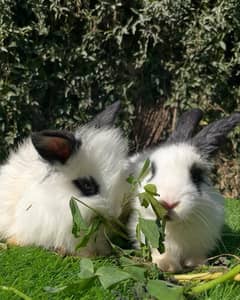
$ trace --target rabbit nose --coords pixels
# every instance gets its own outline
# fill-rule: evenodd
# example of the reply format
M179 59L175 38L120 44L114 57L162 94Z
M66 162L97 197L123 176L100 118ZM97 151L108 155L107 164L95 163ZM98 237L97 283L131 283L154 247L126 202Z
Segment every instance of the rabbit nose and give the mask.
M166 201L162 200L160 200L160 203L165 209L170 210L174 209L179 203L179 201L174 202L170 203Z

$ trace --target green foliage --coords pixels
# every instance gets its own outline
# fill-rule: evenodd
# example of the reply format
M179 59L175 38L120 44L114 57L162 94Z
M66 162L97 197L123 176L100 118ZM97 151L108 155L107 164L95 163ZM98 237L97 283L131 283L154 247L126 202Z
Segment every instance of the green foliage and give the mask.
M145 293L157 299L182 300L189 299L188 295L194 295L194 296L212 289L219 284L233 279L239 272L240 268L240 264L237 265L224 274L217 278L201 284L197 282L182 286L173 284L166 280L152 280L149 276L149 266L141 267L133 265L131 261L129 267L118 266L101 266L95 272L93 263L90 259L84 258L80 262L80 272L78 275L78 279L64 286L54 287L46 287L45 290L49 293L58 293L75 291L77 290L86 291L93 285L96 280L101 284L104 289L111 289L118 284L124 281L130 280L142 283L144 286L146 282L146 289ZM30 300L30 298L26 298L26 300Z
M159 300L165 299L172 300L184 300L185 298L183 294L183 287L171 287L173 288L168 287L164 281L158 280L150 280L148 283L147 287L151 296L155 296L154 297Z
M77 244L76 249L78 249L87 245L90 239L93 235L100 227L100 226L103 222L103 218L101 215L94 217L90 225L87 225L81 214L81 213L77 205L78 200L73 197L70 200L70 207L73 221L72 232L75 237L80 239Z
M141 257L136 257L129 254L129 250L120 249L123 256L119 259L119 266L102 266L95 270L93 262L87 258L82 258L80 262L80 271L77 279L63 286L55 287L46 287L45 290L49 293L55 293L70 292L74 290L87 290L98 281L104 289L110 289L114 286L122 282L133 281L135 286L139 283L146 287L145 294L157 299L182 300L189 298L189 296L195 296L211 289L218 285L234 278L240 271L240 265L239 263L225 273L218 277L207 282L199 284L199 282L190 284L180 285L170 283L167 275L162 273L165 280L151 279L149 275L149 269L153 268L145 259L150 257L150 248L159 248L161 254L164 250L163 244L165 224L164 225L165 212L161 207L155 197L159 196L155 184L148 184L144 186L145 192L138 194L140 203L145 207L151 206L156 215L156 220L151 220L145 219L139 216L136 230L138 241L141 247ZM97 230L101 224L106 227L113 220L109 220L87 205L73 197L70 201L70 207L73 219L72 233L78 238L83 235L82 239L77 248L86 246L89 240ZM148 174L151 166L148 158L136 177L130 176L127 180L131 186L134 196L137 187L142 185L142 181ZM94 220L98 220L97 226L92 226L96 229L91 230L92 225L88 226L82 217L76 201L86 206L98 215L93 220L93 224L95 224ZM142 240L141 233L145 236L145 244ZM106 235L110 244L114 246L107 235ZM231 264L229 259L230 268Z
M71 211L73 221L72 232L75 237L80 237L81 231L87 231L88 227L82 216L80 211L74 198L72 198L69 203Z
M141 231L144 235L147 240L150 244L152 248L157 248L159 247L160 233L159 228L154 220L144 219L140 217L139 216L138 223L139 221L138 225Z
M130 257L123 256L118 259L110 257L91 260L70 256L62 257L53 253L40 248L26 247L0 247L0 285L8 288L4 290L0 289L0 300L22 299L15 295L14 289L35 300L40 299L82 299L84 300L97 299L101 300L123 298L127 300L138 299L151 299L149 293L154 297L155 293L159 293L159 289L164 293L165 287L160 288L157 284L153 286L152 281L165 279L162 274L155 268L139 261L135 261ZM240 224L239 220L240 208L240 202L236 200L226 200L226 213L227 217L226 222L227 226L223 239L226 248L219 253L227 252L233 255L227 255L231 263L227 266L230 268L240 261L236 258L240 255L239 242L239 236ZM222 299L226 300L239 299L240 291L240 287L239 283L229 280L228 282L219 284L205 292L193 296L185 296L188 300L192 299L205 300L209 299L216 300ZM93 281L84 280L102 266L112 266L117 267L130 274L132 279L123 281L118 284L106 289L101 286L99 280L94 277ZM194 286L200 287L200 283L194 282ZM168 288L177 287L167 284ZM132 271L133 267L142 269L139 269ZM148 284L148 290L146 290L146 280ZM144 272L144 282L143 277L142 272ZM218 266L215 270L219 270Z
M12 293L16 295L21 299L26 300L31 300L33 299L29 297L20 291L12 287L2 286L0 286L0 290L10 293Z
M142 252L147 252L146 254L150 257L150 247L155 248L159 248L161 253L164 252L164 232L165 228L166 216L167 211L159 202L156 198L160 194L158 194L156 186L153 184L147 184L143 187L145 191L137 194L138 187L142 185L142 182L149 173L151 167L151 163L148 158L144 161L143 165L136 178L132 174L127 178L127 182L131 185L131 192L136 195L140 202L140 204L146 208L150 205L156 216L156 220L144 219L139 214L138 222L136 230L137 235L137 239L142 248ZM145 238L145 242L144 244L141 237L141 233L143 233Z
M240 2L236 0L225 1L141 0L126 1L118 0L101 1L69 0L60 1L52 0L2 0L0 6L0 121L0 159L5 157L9 146L31 131L51 127L70 127L79 122L83 122L106 104L121 98L125 112L125 118L121 122L122 127L130 133L134 114L134 104L139 100L155 103L160 100L171 106L178 106L180 110L190 106L199 106L208 112L207 119L211 120L219 116L239 108L240 100L240 76L239 71L240 49Z
M85 247L88 243L90 239L97 235L97 232L102 225L106 238L113 249L117 251L118 247L113 244L109 238L108 234L112 235L112 234L125 240L128 240L127 231L125 226L119 220L112 217L102 215L101 213L85 203L78 199L72 196L69 203L71 211L73 223L72 228L72 233L75 237L79 239L78 243L76 247L76 250L80 248ZM95 216L91 220L90 224L88 226L82 216L79 208L77 202L86 207L93 212Z

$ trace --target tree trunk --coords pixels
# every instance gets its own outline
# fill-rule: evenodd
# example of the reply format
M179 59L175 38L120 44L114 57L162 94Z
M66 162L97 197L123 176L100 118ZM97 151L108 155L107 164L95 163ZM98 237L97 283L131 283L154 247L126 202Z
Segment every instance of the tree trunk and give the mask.
M164 107L163 101L159 101L152 105L144 103L143 99L137 103L135 107L136 111L135 116L136 114L136 119L134 123L133 137L134 139L135 149L138 151L151 147L166 139L167 133L172 130L175 126L177 110L169 107Z

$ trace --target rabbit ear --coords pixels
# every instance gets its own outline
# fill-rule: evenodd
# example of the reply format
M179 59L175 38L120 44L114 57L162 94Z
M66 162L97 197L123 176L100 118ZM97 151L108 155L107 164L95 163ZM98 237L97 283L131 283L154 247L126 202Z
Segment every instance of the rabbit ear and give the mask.
M65 163L74 151L80 144L80 141L76 140L73 134L69 133L70 132L64 131L45 130L38 132L32 134L31 138L34 146L42 158L50 162L54 162L57 161L63 164Z
M105 126L111 126L113 125L116 118L117 114L120 109L120 101L117 101L112 104L106 107L105 110L98 114L93 120L88 123L88 125L98 128Z
M209 155L211 154L216 150L224 143L225 139L230 131L239 124L240 124L240 112L236 112L231 115L230 116L214 122L210 124L204 128L192 139L192 143L204 154L208 156Z
M203 115L203 112L199 109L191 109L182 114L177 123L176 127L171 135L168 139L168 142L173 143L178 142L182 142L186 141L192 137L193 133L195 130Z

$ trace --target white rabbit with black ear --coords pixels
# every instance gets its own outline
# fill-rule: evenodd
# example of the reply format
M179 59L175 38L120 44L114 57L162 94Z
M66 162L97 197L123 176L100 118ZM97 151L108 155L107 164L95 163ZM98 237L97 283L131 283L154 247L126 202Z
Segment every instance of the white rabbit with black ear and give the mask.
M145 180L142 185L144 185L150 182L156 185L159 195L159 201L167 209L167 219L165 231L165 252L160 254L158 249L152 249L152 260L162 271L179 271L186 267L194 266L203 263L210 251L214 249L221 236L221 230L224 223L224 199L214 188L211 184L208 175L210 168L209 157L222 145L222 141L227 135L240 121L240 113L235 113L228 117L217 121L210 124L204 128L196 135L192 139L191 137L201 118L202 114L200 110L195 109L187 112L181 117L172 135L165 144L143 154L139 154L135 159L135 163L141 168L143 161L149 156L152 168L151 173ZM135 237L137 219L139 213L143 218L150 219L157 218L150 207L147 208L141 207L137 198L134 205L137 212L133 213L129 225L131 235Z
M72 234L72 218L69 206L70 198L74 196L100 212L106 216L118 218L122 211L122 201L124 194L128 189L126 178L127 143L118 129L111 127L119 108L119 101L108 107L91 122L77 129L74 133L63 131L56 131L48 130L35 133L21 144L17 150L11 153L6 164L1 167L0 172L0 238L5 239L12 243L20 245L36 245L53 249L59 249L66 253L74 253L78 240ZM94 237L79 254L90 255L105 254L109 252L109 247L102 229L97 233L96 241ZM93 216L93 211L78 203L83 219L90 223Z

